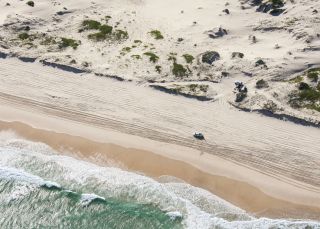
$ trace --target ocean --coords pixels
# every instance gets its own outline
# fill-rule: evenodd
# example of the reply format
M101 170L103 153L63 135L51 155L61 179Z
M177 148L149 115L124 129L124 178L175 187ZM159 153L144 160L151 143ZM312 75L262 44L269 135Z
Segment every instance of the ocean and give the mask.
M209 192L182 182L177 182L177 179L166 179L163 183L139 173L125 171L118 168L101 166L59 154L45 144L25 140L17 136L11 131L0 132L0 228L75 228L138 229L142 228L149 229L157 228L172 229L188 228L192 229L227 228L275 228L320 229L320 222L301 220L255 218L241 209L216 196Z

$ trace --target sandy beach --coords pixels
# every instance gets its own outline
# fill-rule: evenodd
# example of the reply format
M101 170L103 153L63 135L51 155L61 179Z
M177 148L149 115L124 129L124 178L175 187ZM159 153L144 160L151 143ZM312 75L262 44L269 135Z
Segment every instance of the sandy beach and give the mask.
M122 83L106 79L92 78L90 86L100 87L102 81L108 81L108 102L114 96L117 109L116 115L113 110L102 109L104 99L100 102L95 99L97 112L104 111L97 116L86 113L84 107L92 102L91 98L85 97L87 93L78 91L87 87L78 85L87 81L68 73L35 64L29 64L13 59L1 60L2 72L6 77L2 77L1 90L1 129L12 129L25 138L46 143L58 151L101 164L113 163L123 168L144 173L155 178L167 175L179 178L196 186L204 188L251 213L260 216L304 218L318 218L320 198L318 185L319 173L316 167L309 167L310 163L317 163L319 144L317 128L296 125L292 123L243 112L228 108L223 111L224 104L204 104L185 98L167 95L148 88L138 87L134 93L138 95L137 91L142 90L141 94L150 93L147 97L149 103L153 103L152 97L158 105L153 108L161 109L163 115L170 115L169 107L173 107L177 113L185 105L195 107L194 114L201 115L208 114L212 117L212 130L203 128L207 137L207 143L199 142L192 139L192 130L198 128L199 122L190 125L195 118L185 114L176 117L189 125L189 130L171 129L175 123L175 119L164 118L170 125L147 115L152 113L152 109L146 110L142 109L145 103L138 99L141 108L136 107L135 102L126 102L125 113L120 110L122 98L127 99L132 96L127 95ZM250 122L229 128L229 133L224 138L222 131L227 131L225 123L231 122L226 111L237 114L233 119ZM252 132L260 119L260 125L256 133L265 137L250 139L245 137L248 130ZM60 81L62 76L65 84L74 83L78 86L67 86L74 89L66 91L63 87L56 87L54 81ZM52 98L52 92L57 96L68 96L69 106L59 104L62 99ZM123 120L123 113L126 118L142 116L140 120L133 123ZM298 156L302 158L307 155L312 158L304 163L292 159ZM211 113L222 111L221 117L203 111L210 106ZM10 73L13 64L21 67L19 72ZM206 120L205 126L211 122L209 117L200 117L200 120ZM282 161L273 161L280 151ZM42 98L47 100L49 96L52 100L43 104ZM131 90L137 86L126 84ZM160 104L166 105L167 109L159 108ZM88 90L99 92L100 91L89 87ZM150 130L150 124L158 126ZM120 95L114 93L119 90L122 86ZM236 134L241 126L241 135ZM271 150L278 145L278 151ZM249 116L249 120L241 116ZM230 142L238 145L231 146ZM27 69L32 66L32 71ZM273 144L269 145L272 138ZM58 78L52 76L58 74ZM162 103L162 97L166 102ZM23 86L27 83L28 87Z
M258 217L310 219L317 220L320 210L318 203L318 193L309 191L302 189L297 189L289 184L282 183L277 180L249 170L223 160L219 158L211 158L211 169L198 168L194 165L190 164L192 157L182 160L178 157L172 159L161 154L139 149L129 148L109 143L104 143L91 140L81 137L52 131L37 129L19 122L6 122L0 121L0 131L11 131L28 140L45 143L62 154L67 155L92 162L102 166L113 166L135 172L144 174L162 182L186 182L194 186L205 189ZM217 175L217 167L220 167L221 172L227 172L231 167L236 172L240 172L245 176L251 177L257 180L263 180L260 187L244 181L237 180L232 177ZM279 191L289 190L296 189L296 193L288 198L275 198ZM277 186L267 194L262 191L263 184L270 186L269 182L273 182L273 186ZM167 150L170 151L169 144ZM218 162L219 166L215 166ZM205 160L210 158L203 158Z

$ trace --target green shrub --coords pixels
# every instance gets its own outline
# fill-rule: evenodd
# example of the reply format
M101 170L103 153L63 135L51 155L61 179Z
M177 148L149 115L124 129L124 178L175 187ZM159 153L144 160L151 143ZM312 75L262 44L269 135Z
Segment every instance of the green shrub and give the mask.
M262 79L260 81L259 79L256 83L256 88L260 89L264 88L268 88L269 86L267 82L268 81L266 81Z
M314 89L310 88L309 89L303 90L299 93L299 98L300 100L304 100L314 102L316 102L320 100L320 92Z
M83 25L84 29L89 30L96 30L100 29L101 23L97 21L93 20L84 20L82 23L82 27Z
M292 107L296 108L300 108L304 107L306 108L315 110L320 112L320 104L319 106L320 100L320 91L313 88L309 88L309 89L302 90L300 91L296 91L292 92L289 96L289 103Z
M29 37L29 34L24 32L25 33L20 33L18 36L18 37L20 40L24 40L29 39L30 35Z
M26 4L32 7L36 6L35 5L34 1L29 1L27 2L26 3Z
M173 64L172 72L174 76L175 75L177 77L183 77L188 75L188 71L183 65L179 64L178 65L175 61Z
M143 54L147 56L148 56L150 61L154 63L156 63L159 59L159 57L155 54L151 52L147 52L145 53Z
M307 83L301 82L299 85L299 90L306 90L310 89L310 87Z
M258 59L260 60L256 61L255 66L262 66L260 65L266 66L266 64L262 59Z
M108 25L101 25L99 28L100 32L104 34L111 34L113 29L113 27Z
M192 63L195 58L191 55L189 54L184 54L183 56L185 60L188 64Z
M105 40L107 36L106 35L106 34L99 32L97 33L90 34L88 35L88 39L89 39L97 41L101 41Z
M284 5L284 4L283 0L268 0L272 3L273 7L280 7Z
M108 36L106 35L112 34L113 28L113 27L106 24L102 25L101 24L100 22L93 20L86 20L81 24L83 25L85 30L99 30L99 32L91 34L88 35L88 38L97 41L101 41L106 40Z
M61 38L61 42L59 43L59 47L62 48L72 47L73 49L77 49L77 48L80 44L80 42L73 39L65 38Z
M119 40L124 40L129 38L128 32L126 31L120 30L116 30L114 34L116 39Z
M177 60L176 55L177 57L177 53L172 53L172 52L169 54L168 61L171 61L176 62Z
M311 81L316 82L318 81L318 77L319 79L318 73L314 72L311 72L307 74L307 76Z
M162 67L160 65L158 65L156 66L155 67L157 73L158 71L159 75L162 71Z
M164 38L160 31L158 30L154 30L149 33L157 40L162 39Z

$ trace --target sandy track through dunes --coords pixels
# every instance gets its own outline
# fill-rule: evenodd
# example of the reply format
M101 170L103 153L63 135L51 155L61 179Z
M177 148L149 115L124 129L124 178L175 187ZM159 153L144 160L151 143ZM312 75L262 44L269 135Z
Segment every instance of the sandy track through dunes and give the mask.
M223 96L218 102L201 102L177 96L168 95L142 86L136 86L131 83L123 83L104 78L94 77L90 75L78 75L42 66L37 63L24 63L15 59L0 60L0 104L11 104L22 109L39 112L69 120L86 123L102 128L106 128L163 142L167 142L199 149L204 153L209 153L254 169L292 184L320 193L320 130L316 128L301 126L251 113L241 112L231 107L225 102ZM204 132L208 142L197 142L192 137L192 133L197 130ZM228 88L224 84L216 86Z

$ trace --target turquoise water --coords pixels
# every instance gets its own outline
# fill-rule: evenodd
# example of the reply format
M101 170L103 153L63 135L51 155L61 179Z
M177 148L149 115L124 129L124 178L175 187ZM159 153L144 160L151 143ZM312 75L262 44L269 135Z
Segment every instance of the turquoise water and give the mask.
M320 229L320 223L315 221L275 220L263 218L258 219L251 216L244 211L202 189L196 188L184 183L178 183L173 179L164 183L160 183L143 175L125 171L117 168L99 166L69 157L59 155L49 147L41 143L26 141L9 132L0 132L0 228L86 228L135 229L144 228L148 229L157 228L177 229L182 228L198 228L202 229L211 228L311 228Z
M51 188L41 187L33 187L29 184L24 182L0 181L1 195L9 196L18 190L28 190L28 194L22 198L12 199L1 204L0 209L1 215L0 224L2 228L124 228L162 228L166 229L173 228L182 228L181 219L172 219L157 207L132 202L128 202L110 198L106 199L90 195L85 200L82 196L86 196L75 192L65 191L55 187Z

